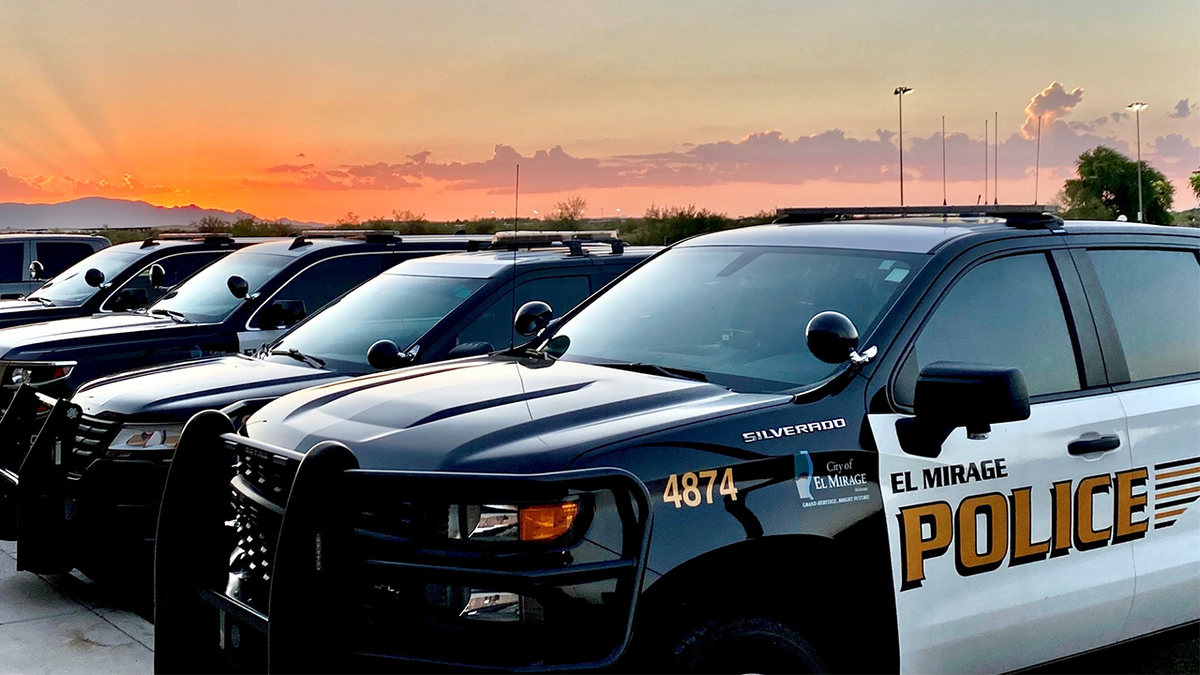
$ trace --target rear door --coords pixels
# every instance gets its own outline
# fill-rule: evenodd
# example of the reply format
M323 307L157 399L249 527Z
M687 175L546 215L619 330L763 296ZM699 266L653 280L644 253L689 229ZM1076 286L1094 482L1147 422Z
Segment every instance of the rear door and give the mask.
M493 349L507 349L510 345L522 342L528 339L516 334L513 328L514 310L529 301L542 301L550 305L556 317L561 316L588 297L592 291L592 281L588 270L577 268L556 270L547 274L535 273L523 274L517 280L515 298L512 291L495 293L494 297L483 302L480 307L454 335L435 347L434 359L445 358L454 347L472 343L485 343Z
M28 282L27 259L27 249L29 242L17 239L0 240L0 297L15 298L30 292L40 284Z
M1031 398L1031 417L1025 421L994 425L986 439L968 439L964 429L956 429L933 459L907 453L899 444L895 426L902 414L870 414L869 421L878 446L897 606L902 671L911 672L1003 672L1109 644L1121 635L1134 593L1132 547L1109 545L1121 525L1117 484L1130 468L1128 436L1121 404L1104 382L1103 371L1083 358L1096 353L1096 339L1075 268L1066 252L1031 251L986 259L963 271L940 297L925 298L924 320L891 375L890 397L898 410L911 409L915 381L922 366L941 361L985 363L1022 369ZM1075 456L1067 451L1071 442L1094 435L1111 436L1120 442L1114 450Z
M1200 619L1200 452L1200 265L1195 248L1145 247L1124 246L1096 246L1075 253L1104 341L1104 357L1128 420L1133 465L1147 498L1141 501L1151 529L1139 533L1131 545L1137 576L1137 589L1125 637L1131 637Z

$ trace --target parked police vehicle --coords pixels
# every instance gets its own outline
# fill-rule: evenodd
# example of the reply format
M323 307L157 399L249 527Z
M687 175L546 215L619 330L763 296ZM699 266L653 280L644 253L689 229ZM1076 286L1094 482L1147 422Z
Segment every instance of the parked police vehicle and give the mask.
M51 257L45 265L39 259L30 264L33 278L42 286L20 298L0 301L0 328L103 313L126 312L141 308L158 299L173 287L201 268L238 248L267 240L262 238L233 238L225 234L213 235L174 233L104 248L66 267Z
M850 217L885 209L785 210L778 224L707 234L673 245L549 326L549 307L535 302L518 309L514 325L532 340L506 352L372 375L289 394L258 410L236 434L232 420L214 410L192 417L182 434L162 498L156 559L156 670L422 670L430 668L544 669L624 666L641 670L1007 672L1200 619L1200 232L1120 223L1064 223L1039 207L910 207L911 218L872 221Z
M111 244L106 237L91 235L46 233L0 233L0 301L19 298L38 289L45 280L59 273L80 260Z
M84 384L70 402L31 398L29 402L55 408L43 425L31 453L12 463L21 488L11 503L0 503L0 520L23 524L6 534L18 537L21 568L44 573L79 567L94 578L143 578L149 591L155 524L167 468L185 421L201 409L220 408L239 421L282 394L377 371L508 349L514 342L512 308L538 298L567 310L659 248L625 246L614 232L501 232L494 237L491 250L407 260L369 281L308 318L256 355L214 357L121 373ZM0 423L0 437L10 433L8 418ZM77 409L80 415L66 417L67 409Z

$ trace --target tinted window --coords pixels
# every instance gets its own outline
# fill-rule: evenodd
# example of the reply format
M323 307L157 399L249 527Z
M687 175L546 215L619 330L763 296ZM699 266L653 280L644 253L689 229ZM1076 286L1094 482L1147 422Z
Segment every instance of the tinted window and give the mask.
M366 356L369 347L378 340L389 339L405 350L480 288L487 280L426 276L414 276L390 273L376 277L291 331L276 346L277 350L295 349L326 361L326 367L332 370L355 373L371 371Z
M0 244L0 282L18 282L23 280L25 268L24 262L25 254L25 244L21 242Z
M804 333L808 321L820 311L837 310L849 316L863 335L868 335L878 318L911 276L921 256L817 249L716 246L686 246L669 251L641 265L556 330L556 337L570 340L563 358L591 363L642 363L700 372L712 382L741 391L781 391L820 381L838 367L818 361L807 348Z
M937 306L929 320L922 328L914 349L907 357L895 390L896 401L904 405L912 405L914 384L920 369L936 361L970 362L1020 368L1031 396L1076 390L1080 388L1080 379L1073 346L1058 289L1045 254L1015 256L983 263L958 280Z
M204 268L185 283L172 290L155 304L150 310L169 310L180 313L190 321L196 323L222 321L245 301L234 296L228 289L227 280L235 274L246 280L251 296L295 259L290 256L256 252L251 247L233 253Z
M1200 371L1200 266L1194 253L1185 251L1139 250L1094 250L1089 253L1111 311L1123 348L1131 380L1136 381Z
M142 255L135 246L119 246L103 249L78 262L46 283L29 296L47 299L60 306L69 306L81 304L97 292L96 288L88 285L85 280L86 271L93 268L100 270L106 279L113 279L130 266L138 262Z
M343 293L370 278L377 276L385 269L385 262L391 260L391 254L377 254L342 256L325 260L308 267L293 278L273 297L272 302L291 301L294 307L302 309L301 318L316 311ZM251 327L260 327L264 316L271 313L265 309L255 314Z
M475 342L489 343L495 349L507 348L512 343L525 341L524 337L516 335L513 330L514 304L517 309L524 303L536 300L548 303L554 311L554 316L562 316L585 299L591 292L589 279L586 275L565 277L547 277L532 279L518 285L515 304L511 292L494 301L487 309L460 332L457 339L446 348L461 344Z
M159 288L152 287L150 276L151 265L146 265L116 293L104 303L103 310L123 311L156 301L172 287L178 284L203 267L226 254L226 252L213 251L178 254L158 260L156 264L161 265L165 273L164 280ZM135 303L130 304L130 297L137 299Z
M43 278L48 279L62 272L78 261L90 255L94 252L91 245L81 242L36 242L36 258L44 267Z

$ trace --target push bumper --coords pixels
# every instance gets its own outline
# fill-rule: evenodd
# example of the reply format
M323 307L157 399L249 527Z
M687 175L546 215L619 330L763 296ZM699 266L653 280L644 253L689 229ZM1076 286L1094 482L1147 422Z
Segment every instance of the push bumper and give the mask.
M628 645L650 537L650 497L643 483L621 469L594 469L530 475L362 470L349 447L328 440L301 454L235 435L229 418L210 410L193 417L185 428L168 476L159 518L155 564L156 672L321 672L442 668L522 671L601 668L617 661ZM560 499L583 494L597 507L583 537L570 543L481 553L466 546L434 545L411 535L406 514L428 514L453 504L499 504ZM470 609L500 601L511 609L508 619ZM603 529L607 546L599 547L588 541L595 528ZM386 533L368 524L382 520L396 527ZM364 522L364 503L373 500L377 507ZM447 603L447 598L467 599L466 607ZM242 560L234 574L232 559Z

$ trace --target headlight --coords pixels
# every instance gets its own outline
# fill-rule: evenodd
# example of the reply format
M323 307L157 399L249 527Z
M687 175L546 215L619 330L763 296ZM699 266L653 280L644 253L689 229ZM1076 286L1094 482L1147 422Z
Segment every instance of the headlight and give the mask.
M127 424L120 429L110 446L109 450L121 451L160 450L173 450L177 445L184 425L160 424Z
M74 367L75 363L60 363L28 364L8 367L6 379L8 385L15 386L27 383L33 385L44 384L64 379L70 375Z
M561 538L571 530L582 510L578 498L547 504L519 505L483 505L451 506L449 513L448 534L450 538L492 542L546 542Z

